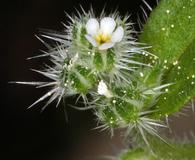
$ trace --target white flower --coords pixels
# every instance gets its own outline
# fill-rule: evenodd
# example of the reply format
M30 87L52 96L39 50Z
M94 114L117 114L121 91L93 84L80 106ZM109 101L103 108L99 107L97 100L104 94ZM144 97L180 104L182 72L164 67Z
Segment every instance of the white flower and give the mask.
M112 95L108 89L106 84L105 84L103 80L101 80L98 85L98 93L101 95L103 95L107 97L107 98L111 98L112 96Z
M101 50L105 50L109 48L112 48L115 44L116 43L121 41L124 35L124 31L123 27L120 26L116 28L116 23L114 19L109 17L106 17L102 19L101 18L100 25L96 18L90 18L86 24L86 27L87 35L85 35L86 39L95 47L98 47L100 51Z

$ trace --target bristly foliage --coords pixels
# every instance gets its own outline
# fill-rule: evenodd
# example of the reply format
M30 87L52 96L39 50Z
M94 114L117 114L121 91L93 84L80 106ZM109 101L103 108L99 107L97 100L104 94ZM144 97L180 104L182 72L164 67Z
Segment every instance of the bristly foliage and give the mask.
M99 50L91 45L85 37L86 33L86 24L89 19L96 18L92 8L87 14L82 8L82 13L78 12L78 16L71 16L67 14L70 20L68 24L64 24L65 30L62 32L57 32L49 30L42 30L41 36L37 37L48 49L44 54L29 58L30 59L48 56L53 65L51 66L46 66L45 70L32 70L43 75L52 80L48 82L15 82L21 84L34 85L38 88L45 87L49 87L52 89L44 95L30 106L29 108L46 99L49 98L43 109L53 101L57 99L57 107L63 97L79 94L87 105L88 101L86 95L96 88L99 81L103 79L106 81L111 82L129 84L131 83L131 78L130 73L141 65L146 65L137 61L133 58L137 54L141 54L146 47L136 42L136 40L131 34L135 33L131 22L128 22L130 16L125 16L121 19L117 11L108 15L105 14L104 9L97 19L100 20L106 16L114 19L117 26L122 26L124 30L124 35L122 40L111 48L106 50ZM49 44L40 37L42 37L53 40L54 44Z
M158 97L164 93L163 89L171 84L161 84L161 76L157 79L151 79L151 77L141 71L145 68L152 68L152 64L147 64L140 62L144 56L150 56L157 60L158 58L145 50L147 46L137 42L136 38L132 36L137 32L133 30L133 25L129 20L129 16L127 15L122 18L117 11L107 16L104 9L98 18L91 9L89 12L85 12L82 8L82 13L78 12L78 15L73 16L67 15L70 20L68 24L63 24L66 29L62 32L58 32L47 30L43 30L41 36L37 38L49 49L41 55L36 56L31 58L39 58L48 56L53 65L51 66L46 66L46 70L33 70L52 80L48 82L16 82L22 84L35 85L37 88L46 87L52 88L44 95L30 106L29 108L48 98L43 109L56 99L57 101L57 107L64 97L79 94L79 97L82 97L85 104L84 109L73 105L72 107L81 110L91 109L93 108L98 120L101 125L96 128L108 129L111 130L112 136L114 128L126 128L126 135L127 137L132 134L138 135L142 138L149 147L149 143L146 137L146 134L151 134L160 138L157 131L158 127L166 127L158 120L150 119L150 114L156 111L151 109L156 103ZM110 21L115 21L116 27L115 36L121 30L122 38L116 42L113 46L103 50L94 45L88 40L89 24L100 22L100 32L94 40L99 40L104 41L107 36L101 29L101 26L103 29L103 21L112 26ZM52 40L54 44L47 44L41 37ZM156 70L148 69L148 72L155 74L159 74ZM92 100L87 100L87 94L90 94ZM142 57L140 59L136 57Z
M32 70L50 79L50 82L15 82L21 84L34 85L38 88L47 87L51 88L48 92L30 106L29 108L44 100L48 99L43 109L55 100L57 100L57 107L63 98L73 95L78 95L83 98L85 107L71 106L80 110L93 109L98 121L101 125L97 127L103 130L109 129L112 136L114 129L121 128L126 130L125 137L131 136L135 141L146 144L149 149L151 146L150 140L151 135L165 141L158 133L159 127L167 127L161 121L161 117L165 117L174 112L179 110L187 101L192 99L195 95L194 88L195 84L194 80L195 76L194 69L195 64L194 57L194 27L194 11L195 5L193 0L184 3L180 0L173 2L169 0L162 1L152 15L144 27L144 31L140 37L140 43L133 35L138 34L133 29L133 25L129 20L129 15L122 17L116 12L107 15L104 10L99 16L95 15L92 8L89 12L85 12L81 7L82 12L77 12L78 14L73 16L67 15L70 20L67 24L63 24L65 28L63 32L58 32L47 30L43 30L38 38L47 48L48 50L39 55L31 58L49 57L52 65L46 66L45 70ZM53 41L53 44L46 44L45 38ZM177 100L176 95L180 93L183 94ZM144 1L150 11L151 7ZM185 44L182 36L177 36L182 34L185 38ZM151 47L146 46L145 43L151 45ZM90 94L90 100L86 97ZM147 19L147 15L143 9L144 13ZM187 27L188 32L184 31ZM187 12L184 7L188 8Z
M102 96L96 93L97 92L92 93L93 100L90 104L95 107L95 114L98 118L97 119L98 123L104 123L96 128L101 128L102 130L111 129L111 135L113 135L113 130L116 128L121 128L126 129L125 137L133 136L135 140L142 137L144 141L149 148L150 145L147 139L146 135L150 134L159 138L163 140L158 133L158 127L167 127L159 120L155 120L150 118L152 114L157 111L151 109L156 103L157 99L160 95L165 93L163 90L168 87L170 84L151 86L150 87L146 85L141 82L137 75L136 80L132 81L132 84L125 85L117 84L112 83L108 84L108 89L112 96L110 97ZM139 77L143 78L143 76L139 74Z
M36 37L46 46L48 50L42 52L44 54L29 58L30 59L34 58L49 57L49 58L53 65L51 66L46 66L45 70L32 70L43 75L52 80L48 82L15 82L19 84L35 85L37 88L48 87L52 88L48 92L31 105L30 104L29 108L48 98L49 99L43 107L43 109L56 99L57 101L57 106L64 97L79 94L83 99L86 105L89 105L86 95L94 93L100 80L103 80L110 84L123 84L127 86L132 85L132 81L136 79L130 75L134 72L141 66L147 66L147 65L138 61L134 57L138 54L142 54L147 47L137 42L133 36L131 35L137 32L133 30L132 22L129 22L129 16L127 15L122 18L117 12L107 15L105 14L104 9L97 19L100 20L107 16L113 18L115 21L117 26L122 26L124 30L124 35L121 42L106 50L99 50L91 45L85 36L86 34L86 24L89 19L96 18L92 8L87 14L82 8L82 13L78 12L78 16L71 16L67 14L70 20L68 24L64 24L65 29L63 32L59 32L48 30L42 30L41 36ZM75 106L72 107L82 110L98 107L94 104L83 108L78 108ZM49 44L40 37L42 37L53 40L54 44Z

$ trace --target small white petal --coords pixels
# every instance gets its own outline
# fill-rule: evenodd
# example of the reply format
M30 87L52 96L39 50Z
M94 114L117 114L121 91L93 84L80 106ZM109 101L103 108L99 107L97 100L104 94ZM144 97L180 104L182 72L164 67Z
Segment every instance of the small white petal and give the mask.
M99 29L99 22L94 18L92 18L88 20L86 24L86 27L87 33L93 36L96 34L97 34L97 33Z
M108 89L106 84L105 84L103 80L101 80L98 85L98 92L97 90L98 94L106 96L108 98L114 97L113 96Z
M105 81L101 80L98 85L98 93L101 95L105 95L107 92L108 91L107 86L104 82Z
M113 42L120 42L122 39L124 35L124 30L120 25L114 32L112 35L111 40Z
M94 38L89 35L85 35L86 39L95 47L97 47L97 44Z
M99 46L99 50L105 50L113 47L115 43L110 42L108 43L103 43L103 44Z
M108 34L112 34L112 33L114 30L116 26L115 20L114 19L109 17L106 17L102 19L100 23L100 29L103 33Z

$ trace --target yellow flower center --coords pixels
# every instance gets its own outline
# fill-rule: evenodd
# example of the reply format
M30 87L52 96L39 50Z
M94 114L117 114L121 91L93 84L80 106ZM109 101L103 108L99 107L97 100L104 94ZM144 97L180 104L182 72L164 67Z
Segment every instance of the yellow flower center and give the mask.
M96 42L100 45L102 44L110 41L111 37L109 34L101 33L100 33L96 35L95 38Z

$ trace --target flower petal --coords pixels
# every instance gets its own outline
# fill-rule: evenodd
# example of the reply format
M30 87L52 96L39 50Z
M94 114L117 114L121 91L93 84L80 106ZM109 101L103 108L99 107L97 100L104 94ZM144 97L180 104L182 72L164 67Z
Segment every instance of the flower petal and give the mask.
M108 91L107 85L103 82L105 81L101 80L98 85L98 92L100 95L104 95L107 93L105 92L109 92Z
M112 42L117 43L115 42L120 42L122 39L124 35L124 30L120 25L114 32L112 35L111 40Z
M87 33L93 36L96 34L97 34L97 33L99 29L99 23L95 18L91 18L87 21L86 26Z
M115 43L109 42L110 43L105 43L99 46L99 50L105 50L113 47Z
M112 93L108 90L106 83L102 80L101 80L98 85L98 92L97 90L98 94L106 96L108 98L109 98L113 97Z
M100 23L100 30L105 34L112 34L112 33L114 30L116 26L115 20L114 19L109 17L106 17L102 19Z
M97 44L94 38L89 35L85 35L86 39L95 47L97 47Z

